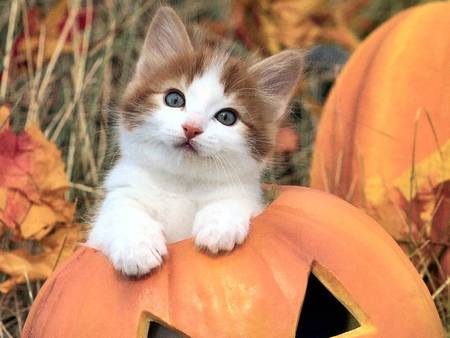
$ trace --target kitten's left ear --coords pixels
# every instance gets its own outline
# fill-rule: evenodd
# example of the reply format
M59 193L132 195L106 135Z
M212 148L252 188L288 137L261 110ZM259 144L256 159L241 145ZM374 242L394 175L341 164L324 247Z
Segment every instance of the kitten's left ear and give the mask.
M303 65L303 53L298 50L286 50L263 60L257 63L250 68L250 74L256 78L260 87L267 96L279 103L280 108L275 114L274 119L279 120L285 112L290 99L301 77Z
M184 24L180 18L173 9L167 6L163 6L157 10L148 30L138 63L137 68L138 73L146 70L150 67L157 65L179 54L189 53L194 51Z

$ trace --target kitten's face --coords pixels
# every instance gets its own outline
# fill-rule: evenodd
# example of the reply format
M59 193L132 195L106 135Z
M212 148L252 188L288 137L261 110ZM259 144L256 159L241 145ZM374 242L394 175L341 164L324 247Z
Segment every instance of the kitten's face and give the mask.
M220 80L221 74L221 66L216 64L212 64L205 68L203 73L195 75L190 83L185 76L171 80L162 84L162 88L150 98L156 106L154 110L145 120L154 137L162 144L166 145L169 151L179 152L180 156L198 157L213 157L225 152L238 152L245 153L246 149L244 134L246 127L238 117L237 104L232 97L224 94L224 87Z
M262 162L269 156L273 150L278 123L285 110L300 73L301 57L297 52L285 52L284 57L273 57L252 66L243 61L230 56L222 50L215 49L202 45L194 49L183 25L172 9L162 8L156 15L149 30L135 77L129 85L122 101L122 125L142 147L154 147L155 151L166 152L169 158L174 158L178 161L207 161L212 159L219 162L241 161Z
M264 159L272 149L276 124L269 109L274 109L273 105L259 93L255 81L248 73L245 64L236 59L225 56L215 57L209 51L178 56L173 61L169 61L157 66L145 78L134 83L124 101L124 122L129 129L142 134L142 138L146 138L149 144L157 144L177 153L181 156L192 158L206 158L236 155L240 157L252 156L256 159ZM197 65L194 70L192 65Z

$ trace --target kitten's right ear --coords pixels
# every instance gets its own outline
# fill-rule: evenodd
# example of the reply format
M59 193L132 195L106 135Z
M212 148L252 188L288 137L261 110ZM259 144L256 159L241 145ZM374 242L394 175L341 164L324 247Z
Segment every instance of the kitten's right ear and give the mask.
M298 50L290 49L291 50L286 50L267 58L257 63L250 68L250 72L258 81L260 87L265 94L277 102L279 107L278 111L274 111L273 119L279 121L286 112L286 108L291 97L299 81L302 74L303 60L303 53Z
M193 48L184 24L180 18L171 7L164 6L157 10L148 30L137 66L137 73L146 72L154 65L171 58L178 54L192 52Z

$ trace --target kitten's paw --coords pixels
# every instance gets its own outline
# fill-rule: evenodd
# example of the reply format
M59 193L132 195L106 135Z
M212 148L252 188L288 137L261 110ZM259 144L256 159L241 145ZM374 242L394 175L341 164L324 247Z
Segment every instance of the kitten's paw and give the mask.
M128 201L119 206L104 204L107 206L101 210L92 228L87 241L87 245L103 252L109 259L116 270L128 276L141 276L146 274L163 263L163 256L167 255L166 241L162 231L163 226L148 215L146 211L139 208L133 208L127 205Z
M116 240L112 244L108 253L108 255L115 269L127 276L135 276L139 277L148 273L153 269L159 267L163 262L163 256L167 255L167 248L165 243L165 239L161 231L153 231L145 234L136 234L131 238Z
M220 251L231 251L237 244L241 244L247 236L249 229L250 217L251 213L242 211L232 212L226 210L221 206L216 207L208 207L198 212L194 220L193 235L195 239L195 243L198 247L207 249L213 253L217 253Z

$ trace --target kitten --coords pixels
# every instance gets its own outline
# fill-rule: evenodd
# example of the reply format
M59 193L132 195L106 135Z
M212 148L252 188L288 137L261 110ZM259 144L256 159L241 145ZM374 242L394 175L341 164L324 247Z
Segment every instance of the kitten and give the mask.
M249 229L250 219L262 211L260 176L273 152L277 130L301 74L302 57L300 52L292 50L285 51L252 65L229 54L224 48L190 39L181 20L171 8L162 7L157 12L151 23L135 73L124 94L120 105L119 140L121 156L105 180L106 195L99 209L86 245L99 249L108 256L116 269L127 275L143 275L163 263L163 258L167 253L166 242L174 242L193 236L196 245L213 253L231 250L246 239Z

